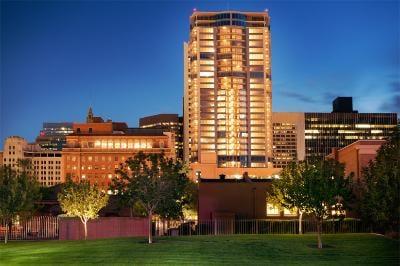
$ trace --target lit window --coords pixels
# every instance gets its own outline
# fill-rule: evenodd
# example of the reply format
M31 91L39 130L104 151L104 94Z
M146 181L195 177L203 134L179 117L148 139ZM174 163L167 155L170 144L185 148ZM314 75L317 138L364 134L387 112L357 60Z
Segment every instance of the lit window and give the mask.
M284 216L297 216L297 210L295 209L291 210L284 208Z
M278 207L272 204L268 203L267 204L267 216L278 216L280 215L280 211Z

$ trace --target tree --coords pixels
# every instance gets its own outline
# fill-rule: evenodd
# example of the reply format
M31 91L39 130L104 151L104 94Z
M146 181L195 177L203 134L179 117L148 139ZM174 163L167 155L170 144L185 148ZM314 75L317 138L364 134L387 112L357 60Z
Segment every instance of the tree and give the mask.
M14 170L9 166L0 166L0 218L6 223L5 242L6 244L8 240L8 233L12 228L12 221L18 216L25 216L30 214L34 210L35 202L40 199L39 184L34 176L29 175L25 170L20 173Z
M29 158L25 158L23 159L18 159L17 162L18 167L20 168L22 172L27 172L31 169L32 163L31 159Z
M152 233L152 219L153 215L158 215L162 218L169 219L175 219L183 216L183 207L189 204L192 199L188 188L192 182L186 176L187 170L183 163L164 156L164 154L145 154L141 152L129 159L117 171L121 178L114 178L112 182L111 189L115 191L126 202L139 204L143 209L148 217L149 231L148 240L149 244L153 242Z
M363 178L361 184L361 195L359 211L363 220L369 223L377 230L382 232L399 233L400 223L400 137L400 133L397 129L393 135L378 151L375 161L370 163L368 167L363 170Z
M317 161L305 162L306 166L302 174L304 185L304 201L303 207L307 213L313 214L317 221L317 230L318 248L322 248L321 234L322 230L322 224L324 219L332 215L332 209L334 208L339 212L346 208L351 195L351 176L345 177L344 172L344 165L334 160L319 160Z
M58 195L58 200L60 204L61 208L68 216L72 216L79 217L84 227L84 233L85 241L87 238L87 222L91 219L96 219L100 210L107 205L108 199L108 195L100 190L96 184L91 185L89 181L85 180L81 180L80 182L76 183L69 179L64 185L61 191Z
M268 201L283 208L286 208L290 210L297 210L299 213L299 234L302 234L302 218L303 214L306 210L307 191L305 191L303 174L307 172L307 167L312 167L305 162L300 162L298 163L292 163L285 167L280 174L279 178L273 180L271 188L268 192Z

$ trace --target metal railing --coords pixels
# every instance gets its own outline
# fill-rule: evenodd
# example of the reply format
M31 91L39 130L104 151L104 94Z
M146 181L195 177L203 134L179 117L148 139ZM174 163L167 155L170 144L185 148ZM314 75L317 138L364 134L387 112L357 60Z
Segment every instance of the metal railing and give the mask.
M59 231L58 222L58 218L54 216L35 216L27 219L22 220L18 221L14 221L11 226L11 231L10 229L10 225L8 225L8 229L6 224L4 221L0 221L0 240L4 240L5 236L6 230L8 230L8 239L11 240L37 240L54 239L58 239Z
M179 221L155 220L153 223L153 233L157 236L170 236L193 235L221 235L244 234L299 234L299 224L298 220L277 220L255 219L243 219L239 220L231 219L225 220L197 220ZM351 219L353 220L327 220L323 222L322 228L322 232L326 234L343 233L360 233L371 232L371 227L359 220ZM304 220L302 223L302 233L313 233L317 232L317 222L313 220Z

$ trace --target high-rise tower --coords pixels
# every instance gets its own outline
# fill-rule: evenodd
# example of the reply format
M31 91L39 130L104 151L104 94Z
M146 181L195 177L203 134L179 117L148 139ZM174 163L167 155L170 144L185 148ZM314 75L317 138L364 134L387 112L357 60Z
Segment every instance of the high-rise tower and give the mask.
M185 138L184 153L186 161L192 165L201 164L216 164L216 168L225 168L226 172L234 173L227 168L246 168L250 174L251 168L272 168L272 105L271 70L270 19L267 12L238 12L234 11L212 12L202 12L194 11L190 18L190 34L188 42L184 44L184 134ZM224 173L222 169L214 174ZM238 170L235 175L242 174Z

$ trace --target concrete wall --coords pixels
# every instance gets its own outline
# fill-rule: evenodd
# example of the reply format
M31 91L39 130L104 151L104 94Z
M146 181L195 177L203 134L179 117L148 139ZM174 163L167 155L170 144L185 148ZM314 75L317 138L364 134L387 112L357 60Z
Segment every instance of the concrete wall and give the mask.
M121 237L125 237L148 236L148 222L147 218L127 217L102 217L88 222L88 239L112 238ZM63 217L59 219L59 240L77 240L84 239L84 228L82 222L77 218L67 218Z

